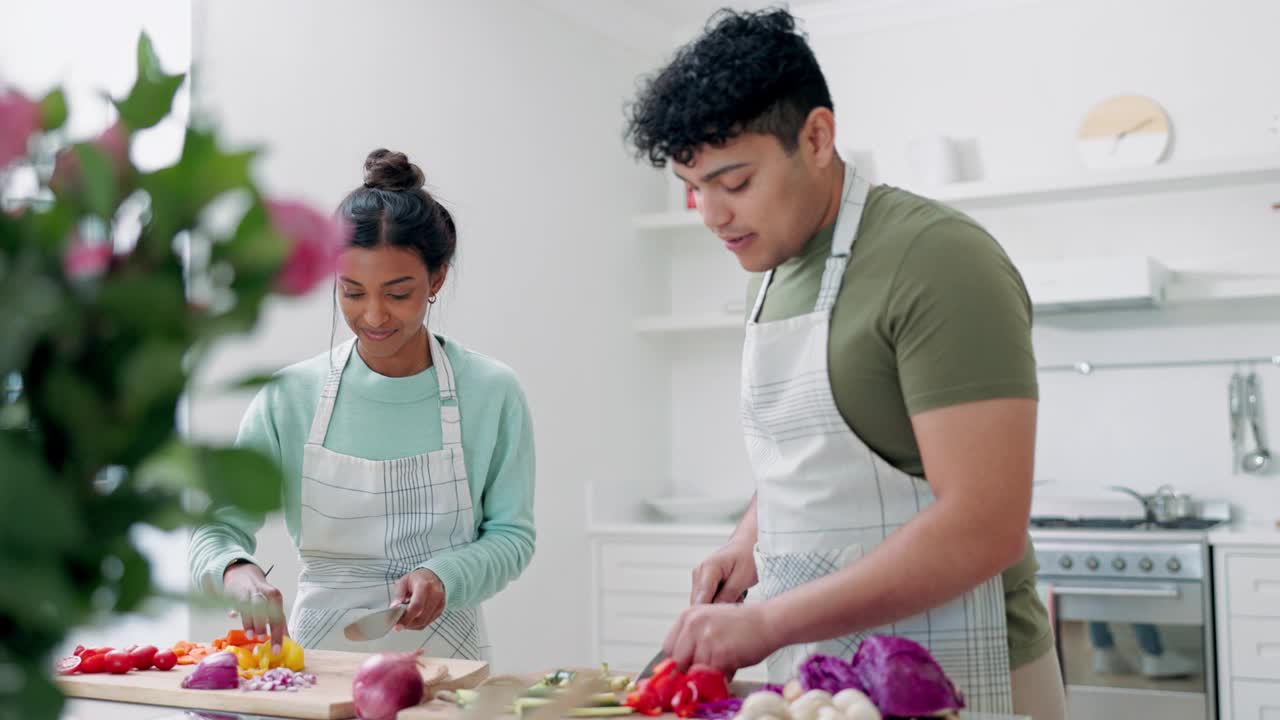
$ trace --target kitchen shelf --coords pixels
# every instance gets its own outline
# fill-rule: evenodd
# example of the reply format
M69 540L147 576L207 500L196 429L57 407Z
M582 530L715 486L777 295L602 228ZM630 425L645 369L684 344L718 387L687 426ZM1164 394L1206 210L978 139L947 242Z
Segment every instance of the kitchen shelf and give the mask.
M1202 190L1263 183L1280 183L1280 155L1158 165L1154 167L1104 171L1066 176L1005 180L974 181L920 190L925 195L959 209L991 208L1170 192ZM639 230L661 230L703 226L698 212L690 210L646 214L633 217L633 226Z
M1164 304L1151 309L1223 301L1280 298L1280 277L1252 276L1178 271L1167 287ZM730 331L740 333L745 325L742 315L711 312L701 314L649 316L636 319L634 329L637 334L655 336L688 334L702 332L726 333ZM1053 314L1059 316L1072 313L1059 311Z
M742 330L745 318L741 315L714 313L643 317L636 320L634 326L636 332L643 335L666 334L679 334L696 332Z

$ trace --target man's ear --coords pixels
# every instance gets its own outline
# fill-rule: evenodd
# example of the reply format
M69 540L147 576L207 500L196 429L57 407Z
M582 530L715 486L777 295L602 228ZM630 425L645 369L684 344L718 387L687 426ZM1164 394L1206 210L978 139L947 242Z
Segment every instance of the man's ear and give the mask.
M827 168L836 157L834 114L830 108L822 107L817 107L810 112L800 132L800 148L812 161L817 168Z

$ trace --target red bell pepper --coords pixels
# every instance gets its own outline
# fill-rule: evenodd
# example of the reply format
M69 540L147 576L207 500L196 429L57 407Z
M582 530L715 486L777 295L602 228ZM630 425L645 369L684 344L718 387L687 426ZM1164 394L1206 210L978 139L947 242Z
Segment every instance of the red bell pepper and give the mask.
M650 716L654 716L661 715L664 710L663 706L659 699L651 692L639 689L628 694L623 704L639 713Z
M714 702L725 699L730 695L726 677L720 670L706 665L693 665L686 674L687 680L696 686L699 703L705 703Z

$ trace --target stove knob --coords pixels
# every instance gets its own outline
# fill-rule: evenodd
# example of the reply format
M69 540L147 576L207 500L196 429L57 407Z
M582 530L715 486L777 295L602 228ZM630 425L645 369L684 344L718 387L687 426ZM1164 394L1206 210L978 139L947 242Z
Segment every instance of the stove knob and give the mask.
M1180 561L1176 558L1170 558L1166 564L1166 568L1171 572L1177 572L1182 568Z
M1071 569L1073 565L1072 557L1063 555L1059 558L1058 562L1059 566L1063 569Z
M1154 564L1150 558L1142 558L1139 563L1139 567L1144 571L1148 572L1152 570L1154 566Z
M1113 568L1118 571L1123 571L1126 567L1126 563L1124 559L1120 558L1115 558L1112 563Z
M1086 566L1091 570L1096 570L1099 568L1100 564L1099 560L1095 557L1089 557L1086 561Z

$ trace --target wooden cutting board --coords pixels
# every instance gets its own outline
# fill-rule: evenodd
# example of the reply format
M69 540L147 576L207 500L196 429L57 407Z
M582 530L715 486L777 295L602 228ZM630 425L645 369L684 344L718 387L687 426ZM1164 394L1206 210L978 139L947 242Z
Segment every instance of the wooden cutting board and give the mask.
M317 676L316 686L298 691L193 690L181 688L182 678L194 670L194 666L179 666L169 671L132 671L123 675L97 674L62 676L56 681L67 696L175 707L267 715L289 718L324 720L344 720L355 717L352 695L352 686L356 671L369 654L332 651L310 650L305 653L306 671ZM423 658L425 677L437 676L436 666L444 665L447 673L433 688L474 688L490 675L488 664L480 661L432 658Z

